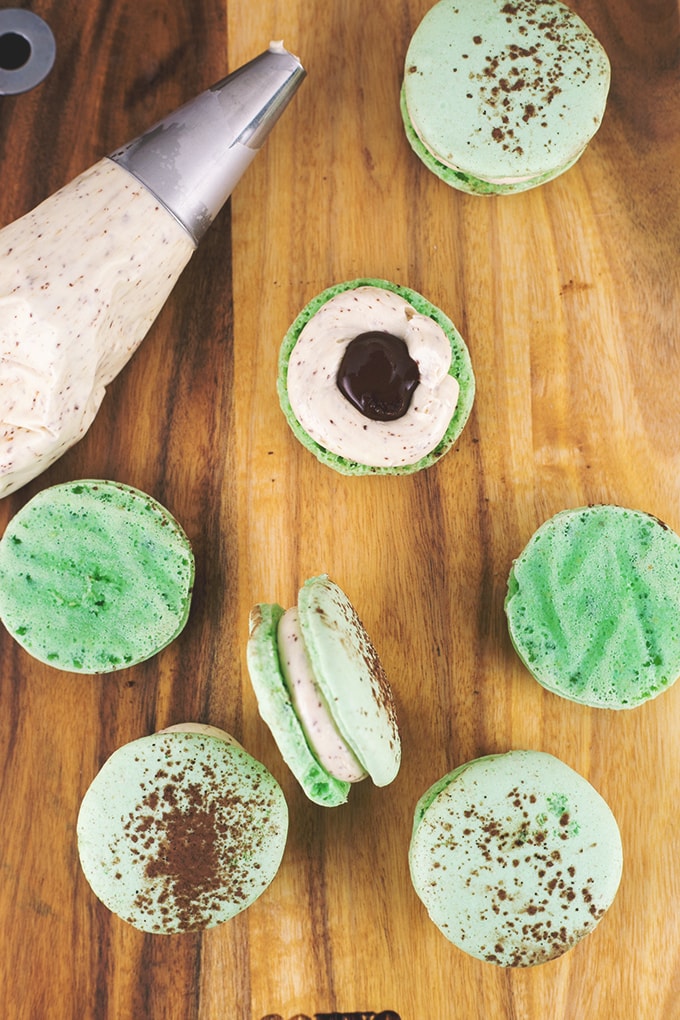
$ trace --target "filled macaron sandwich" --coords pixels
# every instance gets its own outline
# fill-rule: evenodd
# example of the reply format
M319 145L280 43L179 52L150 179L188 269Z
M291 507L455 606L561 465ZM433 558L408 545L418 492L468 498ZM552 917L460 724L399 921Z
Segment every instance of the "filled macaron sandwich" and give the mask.
M560 957L594 929L614 900L622 876L623 856L619 828L607 803L586 779L551 754L529 750L516 750L475 759L454 769L431 786L416 805L409 855L410 870L414 888L436 926L455 946L472 956L503 967L529 967Z
M229 734L215 727L186 722L132 741L117 749L104 764L84 794L77 821L78 850L82 869L94 894L111 911L141 931L157 934L175 934L198 931L220 925L254 903L265 891L278 871L285 847L288 828L288 809L280 786L264 766L249 755Z
M380 279L366 278L336 284L314 297L299 314L285 336L280 350L277 388L282 409L295 436L322 463L345 475L406 474L431 466L453 447L468 419L474 399L475 382L468 348L449 317L416 291Z
M610 82L610 65L605 50L581 18L559 0L441 0L428 11L414 32L406 55L401 96L401 112L409 144L429 170L453 187L472 194L499 194L523 191L552 180L575 164L595 134L603 118Z
M283 757L308 797L320 805L335 806L346 802L351 785L369 776L377 786L386 786L396 778L402 756L393 694L381 662L351 602L342 590L324 574L307 580L299 592L297 605L285 611L279 604L257 604L251 611L246 661L261 715L268 726Z

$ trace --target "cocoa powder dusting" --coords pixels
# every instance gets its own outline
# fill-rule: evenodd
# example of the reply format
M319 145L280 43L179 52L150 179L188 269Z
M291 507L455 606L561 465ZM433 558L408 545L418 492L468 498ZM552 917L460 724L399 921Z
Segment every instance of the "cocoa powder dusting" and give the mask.
M594 879L589 875L583 885L579 884L574 865L564 866L562 854L554 842L578 834L578 827L566 806L566 798L558 794L547 798L546 810L536 813L536 796L520 782L507 792L508 808L500 816L493 808L490 812L482 799L460 812L475 828L463 828L461 834L469 844L472 839L475 848L474 859L480 853L486 869L490 870L494 863L501 868L501 878L486 887L484 903L479 911L495 915L494 939L483 958L500 966L523 967L538 964L562 955L592 929L605 912L603 907L594 903ZM433 888L439 881L446 853L458 845L453 823L443 829L434 846L435 857L442 850L437 877L432 879ZM512 869L519 868L521 863L532 877L534 888L530 891L514 877ZM467 875L466 886L479 876L480 870L476 868ZM462 930L456 933L462 942L465 934ZM440 880L445 886L447 879L444 875Z
M338 612L344 617L347 624L347 640L350 649L357 648L366 669L366 675L371 685L374 699L389 720L389 724L392 735L390 743L394 747L398 741L398 724L393 693L380 658L361 620L353 606L335 597L334 599Z
M259 893L269 880L258 882L255 856L272 833L267 823L261 824L275 809L273 792L255 770L244 778L238 771L225 772L201 745L202 754L182 760L179 754L168 771L160 770L144 784L139 802L125 822L123 833L132 857L139 865L144 881L135 898L134 908L153 920L153 929L159 931L195 931L209 926L213 918L226 908L232 915L252 900L254 889Z
M521 127L552 103L562 92L560 83L565 74L574 72L569 60L573 56L585 53L577 74L584 83L591 74L591 59L587 56L588 34L575 23L570 11L555 4L554 0L523 0L523 3L507 3L500 9L509 27L508 34L517 33L515 40L508 42L498 50L487 53L481 71L469 75L478 81L478 96L481 111L488 120L490 137L504 149L522 155L522 150L515 137L515 132L521 133ZM553 139L547 133L543 143L548 150L553 146ZM475 35L472 40L478 46L483 37ZM531 45L525 45L523 40L531 36ZM505 115L500 127L499 118L502 111ZM541 120L541 126L548 126Z

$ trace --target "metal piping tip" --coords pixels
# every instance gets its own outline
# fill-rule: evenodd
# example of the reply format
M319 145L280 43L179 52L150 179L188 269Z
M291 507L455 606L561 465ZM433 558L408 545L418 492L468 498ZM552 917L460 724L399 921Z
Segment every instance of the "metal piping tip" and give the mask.
M142 135L110 154L110 158L126 169L145 185L180 222L198 243L222 207L307 74L298 58L287 51L280 42L272 42L268 49L157 123Z

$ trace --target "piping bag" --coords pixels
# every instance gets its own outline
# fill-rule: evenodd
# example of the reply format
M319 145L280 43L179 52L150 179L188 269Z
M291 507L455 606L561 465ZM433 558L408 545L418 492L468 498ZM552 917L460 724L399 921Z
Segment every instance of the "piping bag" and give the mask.
M279 43L271 43L270 48L174 112L129 143L98 162L24 216L0 230L0 498L11 493L41 473L86 433L99 408L107 386L126 364L150 328L193 252L306 75L301 63Z

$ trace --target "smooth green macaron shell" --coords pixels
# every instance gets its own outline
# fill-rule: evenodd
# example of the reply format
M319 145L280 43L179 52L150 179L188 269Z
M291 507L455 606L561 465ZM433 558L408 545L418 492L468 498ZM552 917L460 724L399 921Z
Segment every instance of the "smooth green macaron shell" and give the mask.
M522 0L516 4L498 0L441 0L428 11L414 33L407 51L401 97L401 109L408 141L430 170L454 187L474 194L502 194L531 189L564 172L578 159L601 123L609 88L610 68L606 53L584 22L560 0Z
M313 298L298 315L283 339L279 355L277 389L280 403L288 424L299 441L325 465L345 475L392 474L409 474L429 467L449 451L459 437L469 417L474 400L475 380L468 348L452 322L442 311L417 292L382 279L360 278L331 286ZM366 286L377 287L396 293L409 302L416 311L433 319L443 330L450 342L452 358L449 373L457 380L460 390L457 404L445 434L433 450L413 464L385 467L371 466L333 453L312 439L296 418L288 397L287 378L289 361L303 327L325 303L339 293Z
M623 854L619 830L610 808L589 782L560 760L543 752L518 750L476 759L455 769L432 786L417 803L408 861L414 887L434 923L451 942L471 956L505 967L525 967L543 963L564 954L595 927L613 901L621 878Z
M252 685L257 699L259 713L271 732L282 756L310 800L323 806L332 807L346 802L351 784L334 778L320 763L309 746L302 727L295 712L281 668L277 642L277 626L285 610L278 604L258 604L250 612L250 632L247 648L247 664Z
M155 499L132 487L105 480L84 480L50 487L38 493L10 521L0 543L0 618L10 633L32 656L59 669L92 674L117 670L149 658L173 640L184 627L189 613L194 574L194 560L189 541L177 521Z
M214 736L190 732L166 732L143 737L121 747L107 760L83 797L77 823L78 847L82 869L95 895L115 914L142 931L163 934L197 931L218 925L248 907L264 892L278 871L285 846L288 827L288 811L282 791L267 769L238 746Z
M342 736L377 786L386 786L395 779L400 767L401 747L393 695L381 662L373 645L351 602L342 590L324 574L307 580L298 595L299 619L306 647L317 681L332 712L334 721Z
M651 514L612 505L597 505L562 511L541 526L512 565L505 606L510 636L516 651L533 676L549 691L589 706L616 709L632 708L665 691L680 676L680 537Z

